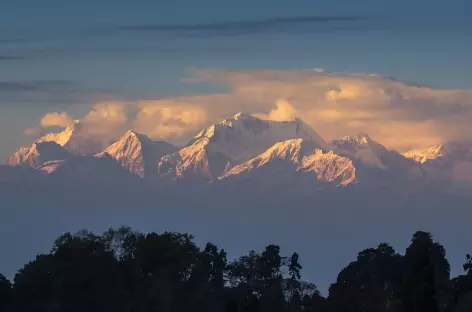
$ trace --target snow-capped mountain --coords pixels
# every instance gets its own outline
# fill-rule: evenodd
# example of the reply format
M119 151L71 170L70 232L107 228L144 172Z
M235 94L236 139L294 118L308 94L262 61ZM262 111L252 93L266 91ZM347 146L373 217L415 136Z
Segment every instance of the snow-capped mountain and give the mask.
M405 157L413 159L418 162L423 163L430 161L446 161L456 159L465 159L467 160L472 159L472 142L468 141L453 141L440 144L434 145L425 149L421 149L409 151L403 154Z
M369 135L365 133L361 133L354 136L347 136L341 139L332 141L331 144L337 154L354 159L358 163L380 169L386 174L391 177L395 175L400 179L413 180L425 178L424 171L416 162L406 158L402 155L394 150L390 150L377 142L371 139Z
M422 166L433 178L441 180L461 181L472 182L472 142L468 141L454 141L432 146L422 150L413 150L403 154L405 157L413 160L422 165Z
M159 164L159 174L162 176L181 179L189 176L202 178L209 181L216 179L232 166L240 164L261 153L278 142L298 138L313 141L321 148L328 148L327 144L314 130L299 119L295 119L288 121L275 121L263 120L245 113L238 113L232 117L205 129L195 136L188 145L177 152L162 159Z
M174 153L161 158L158 165L158 174L160 178L175 180L198 180L213 181L231 166L231 158L221 152L213 151L208 146L208 139L201 139L203 140L198 140Z
M210 151L221 153L229 157L236 163L240 163L256 155L261 153L276 143L287 140L298 138L315 141L322 148L327 149L328 145L311 127L305 124L302 120L297 118L289 121L273 121L260 119L249 114L243 113L238 113L232 117L224 120L220 123L209 127L200 132L192 141L190 146L197 142L202 142Z
M128 131L119 139L107 147L103 147L103 138L92 136L86 125L79 123L59 133L45 135L30 146L21 148L9 158L8 164L12 166L20 165L35 168L48 178L56 178L114 184L120 181L139 181L141 177L151 186L159 185L165 187L169 182L178 189L181 182L187 182L193 185L221 184L233 187L232 181L257 181L257 184L246 183L250 187L281 185L303 186L309 193L315 184L323 190L327 186L349 186L356 185L355 189L373 189L377 188L412 191L423 186L428 187L438 181L444 185L444 181L472 181L472 142L453 142L432 147L423 151L412 151L403 155L387 148L376 142L364 133L347 137L327 143L310 127L301 120L276 121L264 120L248 114L240 113L202 130L185 146L179 149L167 142L155 141L133 131ZM4 171L3 178L8 181L16 171Z
M37 140L36 143L49 142L54 142L63 147L70 152L77 155L93 155L103 151L105 146L102 138L90 133L89 132L86 125L77 121L74 126L65 128L62 132L47 134Z
M299 139L292 139L277 143L261 154L251 159L246 162L236 166L223 175L220 179L230 179L236 177L243 177L248 174L252 178L257 177L270 181L273 179L296 179L296 173L301 174L312 174L319 181L331 183L338 185L347 185L356 182L356 170L351 160L347 158L337 155L332 151L323 151L316 141Z
M49 161L56 160L62 160L67 159L73 155L67 151L61 146L53 141L48 142L44 142L34 142L31 146L25 147L21 147L19 150L9 157L8 162L7 160L8 165L15 166L19 165L22 166L27 166L35 168Z
M159 160L164 156L174 152L178 149L171 144L164 141L154 141L142 134L140 134L130 130L123 135L120 139L104 150L106 152L126 169L130 172L142 178L148 178L157 175Z
M331 143L337 153L358 159L363 163L369 165L382 169L386 169L387 168L380 158L383 153L387 152L387 149L383 146L372 140L368 135L364 133L359 134L354 136L346 136L341 139L337 140L333 140Z

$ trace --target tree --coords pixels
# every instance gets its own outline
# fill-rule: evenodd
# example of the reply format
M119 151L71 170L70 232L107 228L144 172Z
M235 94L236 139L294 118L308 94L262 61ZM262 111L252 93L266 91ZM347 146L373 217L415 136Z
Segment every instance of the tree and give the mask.
M121 311L125 307L121 304L123 297L122 288L122 280L118 263L111 252L106 250L105 246L99 237L87 232L82 232L75 235L67 233L57 239L50 254L39 256L19 271L15 278L15 294L17 299L15 303L15 311L105 311Z
M405 277L402 302L405 312L423 312L445 311L449 300L449 290L450 266L447 260L444 247L433 241L431 234L426 232L419 231L414 234L410 245L407 249L405 255Z
M302 304L302 284L300 280L301 278L301 271L302 267L299 261L299 256L297 253L293 253L288 260L288 272L289 278L285 281L285 285L284 290L289 307L289 311L297 311L301 310Z
M55 265L54 260L52 255L38 255L35 260L31 261L18 271L14 279L14 293L15 297L14 304L14 310L19 312L28 311L36 311L40 312L47 311L57 311L59 302L56 302L60 299L55 296L55 275L54 277Z
M466 261L463 266L465 273L466 274L458 276L451 280L452 288L451 303L451 311L456 312L463 312L472 311L472 258L468 253L466 256Z
M329 290L329 301L334 311L344 312L345 311L384 311L391 310L399 295L399 290L401 283L402 257L394 252L396 251L388 244L383 243L374 248L365 249L358 254L356 261L352 262L339 273L336 283L332 284Z
M9 311L10 308L13 301L13 291L11 282L7 279L4 275L0 274L0 311Z
M19 270L13 284L0 274L0 311L31 312L77 312L81 311L120 312L192 312L196 311L219 312L450 312L472 312L472 257L467 254L464 266L465 274L449 280L449 267L444 248L425 232L415 232L404 257L398 254L386 242L359 252L356 259L347 265L338 275L336 282L330 286L328 299L322 296L314 284L302 280L302 268L299 255L295 253L283 257L279 245L269 245L260 252L251 251L228 264L226 252L214 244L208 243L201 249L194 243L192 235L172 232L143 234L124 227L116 229L110 229L100 236L85 230L75 234L66 233L57 239L49 253L40 255Z
M325 298L317 291L310 296L311 295L305 295L302 300L302 311L309 312L323 312L330 311L330 307L326 298Z

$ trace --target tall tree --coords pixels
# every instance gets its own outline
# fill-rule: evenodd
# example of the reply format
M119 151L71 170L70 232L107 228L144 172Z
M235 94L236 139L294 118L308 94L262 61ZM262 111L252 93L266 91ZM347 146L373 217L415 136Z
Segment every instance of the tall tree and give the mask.
M118 263L111 252L107 251L104 244L99 237L87 232L83 232L76 235L67 233L57 239L50 255L41 255L18 272L15 278L15 294L17 299L15 303L15 311L68 311L72 312L87 311L122 311L123 305L122 281Z
M401 282L402 257L394 252L396 251L388 244L382 243L375 248L371 248L361 251L358 255L356 261L352 262L344 269L339 274L336 283L332 284L329 290L329 302L333 309L338 312L357 311L387 311L391 310L397 305L399 289Z
M411 243L407 249L405 255L405 279L402 299L405 312L423 312L446 311L449 300L449 295L450 266L447 260L444 247L438 243L433 241L431 234L423 231L418 231L413 235Z

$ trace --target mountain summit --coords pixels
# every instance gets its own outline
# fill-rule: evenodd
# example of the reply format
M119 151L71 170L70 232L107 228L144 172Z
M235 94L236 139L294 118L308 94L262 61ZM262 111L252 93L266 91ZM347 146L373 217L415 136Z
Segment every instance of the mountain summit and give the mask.
M336 155L333 151L324 151L315 141L299 139L291 139L277 143L261 154L240 165L234 167L225 174L221 179L227 179L237 177L244 177L245 175L271 183L281 180L285 182L288 180L295 184L297 178L295 173L302 174L312 174L318 181L332 183L345 186L350 184L356 181L356 170L350 159Z
M468 142L451 142L435 146L428 149L401 154L385 147L365 133L345 137L328 143L299 118L285 121L265 120L246 113L238 113L200 131L185 146L178 148L164 141L154 141L142 134L129 130L120 138L107 147L103 146L103 137L95 136L86 123L79 123L59 133L48 134L37 140L30 146L21 148L9 158L8 165L35 168L50 177L61 176L61 181L68 178L83 181L90 178L106 183L116 182L120 180L134 181L144 179L147 184L164 186L169 183L177 187L182 182L205 185L210 182L234 189L241 180L246 187L257 190L262 186L268 189L275 185L284 187L292 186L293 191L298 192L302 189L309 192L314 188L323 189L339 186L368 190L379 188L409 192L435 183L445 186L457 183L472 182L472 144ZM8 178L17 171L8 171Z
M93 155L102 151L104 147L103 139L95 134L90 132L86 124L76 121L74 126L65 128L62 132L47 134L37 140L36 143L49 142L54 142L63 147L70 152L77 155Z
M160 158L168 154L175 152L177 148L171 144L164 141L154 141L142 134L129 130L118 140L105 149L106 152L126 169L130 172L142 178L147 178L153 175L157 174L158 164Z
M441 144L435 145L425 149L413 150L403 154L405 157L413 160L420 164L431 177L435 179L462 182L472 182L472 141L451 141Z
M346 136L341 139L337 140L333 140L331 143L334 147L336 151L342 155L353 157L359 159L362 163L376 167L382 169L386 169L386 165L380 160L381 155L387 151L385 147L372 140L368 134L364 133L359 133L358 135L352 136Z
M229 157L234 161L239 162L246 160L252 156L257 155L276 143L287 140L300 138L301 139L315 141L322 148L328 148L327 144L311 127L307 125L300 119L295 119L288 121L274 121L261 119L246 113L236 113L233 117L224 120L218 124L213 125L203 130L192 140L191 145L198 141L205 142L206 146L213 151L222 153Z
M25 147L21 147L19 150L9 157L7 164L13 166L27 166L35 168L49 161L56 160L62 160L67 159L73 155L63 148L63 147L56 143L51 141L52 142L34 142L31 146Z
M217 124L212 125L198 133L189 144L171 156L163 158L159 164L159 171L161 175L174 178L199 177L209 181L215 180L229 168L242 163L263 152L278 142L293 139L302 139L315 142L321 148L327 149L328 145L314 130L299 119L288 121L276 121L264 120L245 113L239 113Z

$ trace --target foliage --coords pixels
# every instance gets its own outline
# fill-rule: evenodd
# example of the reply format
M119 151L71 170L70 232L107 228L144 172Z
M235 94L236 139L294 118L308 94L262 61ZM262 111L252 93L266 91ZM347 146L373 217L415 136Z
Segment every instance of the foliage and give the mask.
M322 296L315 285L302 280L302 267L299 254L283 255L278 245L269 245L260 252L252 251L228 262L226 251L209 242L202 249L194 243L194 237L188 234L167 232L142 234L127 227L117 229L110 229L101 235L85 231L74 234L65 233L55 241L49 253L39 255L32 261L19 270L12 283L0 274L0 311L39 312L71 311L134 312L184 312L189 311L266 312L375 312L380 311L397 312L450 311L455 312L472 311L472 257L467 255L463 275L450 279L450 269L444 248L425 232L416 232L404 255L399 254L389 244L381 243L377 247L365 249L339 273L336 282L331 285L327 299Z

